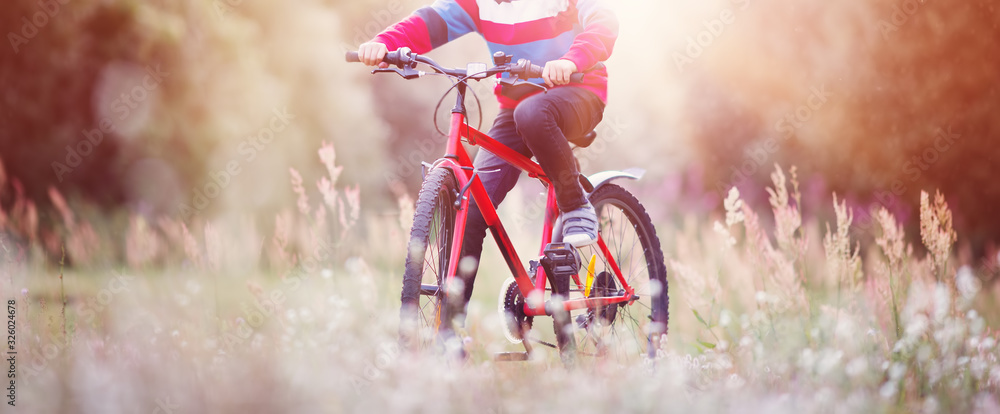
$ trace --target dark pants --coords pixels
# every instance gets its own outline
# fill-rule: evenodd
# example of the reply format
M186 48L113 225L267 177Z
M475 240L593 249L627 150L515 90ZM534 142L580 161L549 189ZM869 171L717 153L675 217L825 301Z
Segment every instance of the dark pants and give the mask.
M553 182L559 208L564 212L575 210L588 202L579 180L579 172L567 136L581 136L594 129L603 117L604 103L594 94L579 87L560 87L527 98L519 103L515 109L502 109L489 133L492 138L528 157L534 156L546 175ZM488 151L480 149L474 161L475 169L483 171L479 175L494 206L498 206L517 182L521 171ZM462 257L473 257L478 265L486 232L488 228L480 211L473 201L470 206L464 237ZM471 296L476 273L474 269L462 276L465 281L465 304Z

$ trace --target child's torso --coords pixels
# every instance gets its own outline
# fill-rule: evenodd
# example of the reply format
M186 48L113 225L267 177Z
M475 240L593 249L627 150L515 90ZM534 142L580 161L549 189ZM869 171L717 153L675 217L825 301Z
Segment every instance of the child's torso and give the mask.
M536 64L543 64L548 61L558 59L569 50L575 38L582 30L574 0L517 0L499 3L495 0L478 0L480 27L480 33L488 43L491 54L500 51L514 55L515 59L527 59Z

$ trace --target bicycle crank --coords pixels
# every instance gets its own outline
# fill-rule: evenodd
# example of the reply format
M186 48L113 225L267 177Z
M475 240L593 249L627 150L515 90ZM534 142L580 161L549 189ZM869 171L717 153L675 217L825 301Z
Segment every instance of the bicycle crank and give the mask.
M525 332L531 329L534 317L526 315L524 311L525 305L525 299L521 293L514 278L511 277L506 280L502 286L498 303L498 310L503 321L503 328L505 337L512 343L520 343L523 341Z

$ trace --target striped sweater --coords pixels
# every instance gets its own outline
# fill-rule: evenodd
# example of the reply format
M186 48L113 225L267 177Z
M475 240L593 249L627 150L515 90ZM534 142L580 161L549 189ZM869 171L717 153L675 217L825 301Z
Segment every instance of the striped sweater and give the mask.
M491 53L501 51L518 59L527 59L538 65L557 59L566 59L575 63L579 71L588 72L583 83L566 85L586 88L607 102L607 72L603 65L593 67L610 56L618 33L618 23L614 14L598 0L437 0L430 6L421 8L405 19L377 35L373 40L385 44L390 51L406 46L418 53L424 53L471 32L479 33L486 41ZM519 101L501 95L499 85L495 91L502 108L514 108ZM537 78L531 82L543 83Z

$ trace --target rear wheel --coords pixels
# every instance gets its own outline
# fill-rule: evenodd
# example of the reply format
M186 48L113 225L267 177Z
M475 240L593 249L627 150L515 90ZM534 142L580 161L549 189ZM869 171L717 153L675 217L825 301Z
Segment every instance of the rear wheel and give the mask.
M414 221L411 230L402 288L400 322L400 343L410 350L430 349L443 334L451 331L454 312L445 304L445 278L450 262L456 214L457 182L449 169L439 168L431 171L424 180L415 207Z
M669 299L663 253L652 222L644 208L634 196L620 186L608 184L596 190L589 198L598 215L600 236L629 286L634 289L634 301L580 311L573 315L577 353L581 357L589 355L625 363L654 357L667 332ZM596 244L579 249L583 263L580 274L581 284L586 285L587 267L592 257L596 255L594 277L588 297L622 296L623 287L601 248ZM582 297L586 286L576 286L576 297Z

